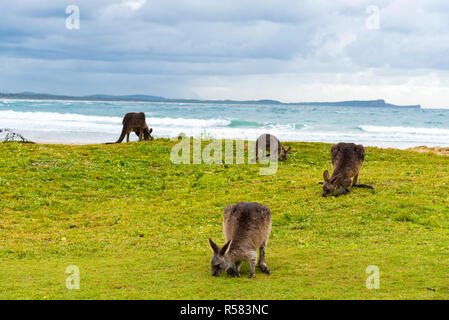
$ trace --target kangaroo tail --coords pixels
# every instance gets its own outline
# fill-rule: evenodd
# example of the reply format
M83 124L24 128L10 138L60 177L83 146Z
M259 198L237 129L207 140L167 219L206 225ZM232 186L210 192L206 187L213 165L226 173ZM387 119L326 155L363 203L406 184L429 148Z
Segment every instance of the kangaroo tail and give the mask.
M122 130L122 132L119 138L115 143L121 143L124 139L126 135L126 132L125 125Z
M374 189L374 187L370 186L372 185L362 184L356 184L355 187L366 188Z

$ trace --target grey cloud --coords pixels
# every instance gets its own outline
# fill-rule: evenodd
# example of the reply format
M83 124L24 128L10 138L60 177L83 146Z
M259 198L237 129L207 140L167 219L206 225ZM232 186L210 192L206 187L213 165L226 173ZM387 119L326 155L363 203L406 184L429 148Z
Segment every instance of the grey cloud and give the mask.
M102 91L106 88L158 94L188 94L190 84L203 77L233 77L246 75L315 74L314 79L325 73L355 73L374 68L385 72L406 74L416 69L444 71L449 69L449 4L445 1L360 1L340 0L336 1L258 0L207 0L135 0L25 1L4 1L0 3L0 56L1 86L12 91L30 90L37 87L45 92L82 93ZM78 4L81 11L81 29L74 31L65 29L65 7L70 4ZM365 25L367 5L377 5L380 9L380 30L368 30ZM126 79L128 86L120 86L120 79ZM74 86L75 81L83 82L78 87ZM30 80L39 77L39 84Z

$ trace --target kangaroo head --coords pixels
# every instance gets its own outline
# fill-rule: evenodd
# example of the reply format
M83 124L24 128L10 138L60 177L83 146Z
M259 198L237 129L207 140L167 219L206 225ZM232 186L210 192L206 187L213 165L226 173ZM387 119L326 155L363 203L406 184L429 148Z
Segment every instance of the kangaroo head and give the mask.
M323 172L323 177L324 179L322 196L325 197L326 197L334 191L336 187L336 185L330 181L328 169Z
M291 149L291 147L289 147L286 149L285 150L283 146L281 149L280 155L280 159L281 161L286 160L287 154Z
M226 257L226 255L229 251L232 240L228 241L223 247L219 247L210 239L209 238L209 242L212 249L214 253L213 254L211 261L211 272L212 276L217 276L224 271L228 269L231 265L231 264Z
M152 135L151 137L151 134L153 130L152 128L148 129L149 128L145 128L143 134L144 136L144 140L152 140L154 139Z

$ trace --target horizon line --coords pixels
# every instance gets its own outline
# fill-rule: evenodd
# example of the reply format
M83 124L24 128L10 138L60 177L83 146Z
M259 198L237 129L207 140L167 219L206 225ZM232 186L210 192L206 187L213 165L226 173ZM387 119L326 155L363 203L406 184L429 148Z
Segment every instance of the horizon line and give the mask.
M331 104L354 103L359 102L365 104L371 103L376 104L383 104L381 105L373 105L373 107L389 107L422 108L421 104L405 105L398 105L389 103L384 99L380 98L378 99L362 100L358 99L333 101L312 101L290 102L283 102L278 100L272 99L244 100L224 99L209 99L187 98L169 98L147 94L127 94L121 95L103 94L99 93L86 95L72 95L56 94L33 92L28 92L24 92L12 93L0 92L0 98L18 99L29 98L32 100L55 100L94 101L103 101L108 102L112 101L153 102L168 102L191 103L199 102L204 103L237 103L252 104L259 103L289 105L304 105L311 104L320 105ZM14 98L15 95L19 98Z

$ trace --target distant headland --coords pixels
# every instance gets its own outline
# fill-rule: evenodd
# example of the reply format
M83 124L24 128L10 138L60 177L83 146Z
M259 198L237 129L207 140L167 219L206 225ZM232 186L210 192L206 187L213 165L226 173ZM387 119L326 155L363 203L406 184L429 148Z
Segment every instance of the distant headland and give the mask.
M161 102L184 103L205 103L228 104L246 104L251 105L255 104L276 105L295 105L330 106L353 107L393 108L421 108L421 105L397 105L386 103L384 99L370 100L355 100L335 102L296 102L286 103L274 100L246 100L242 101L236 100L210 100L188 99L171 99L157 96L147 95L113 95L99 94L84 96L71 96L29 92L24 92L20 93L0 93L0 98L7 99L53 100L95 101L119 101L142 102Z

